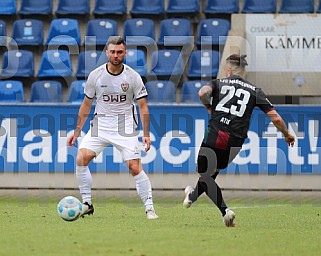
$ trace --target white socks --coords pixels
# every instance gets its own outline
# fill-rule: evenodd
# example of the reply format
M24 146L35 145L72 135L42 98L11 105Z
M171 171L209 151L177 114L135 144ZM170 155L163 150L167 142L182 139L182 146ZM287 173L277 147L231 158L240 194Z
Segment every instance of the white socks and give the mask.
M76 166L76 177L78 182L80 193L82 197L82 203L87 202L92 205L91 198L92 178L90 171L88 167L89 166Z
M92 180L92 176L88 167L89 166L76 166L76 177L78 182L80 193L82 197L82 203L87 202L92 205L91 196ZM136 184L136 188L137 192L144 204L147 212L148 209L149 210L154 209L153 207L152 192L151 184L149 179L145 172L142 170L138 175L134 176L134 177Z
M152 192L151 184L149 179L145 172L142 170L138 175L134 176L134 178L136 182L136 189L138 194L142 200L145 206L147 212L147 210L149 210L153 209Z

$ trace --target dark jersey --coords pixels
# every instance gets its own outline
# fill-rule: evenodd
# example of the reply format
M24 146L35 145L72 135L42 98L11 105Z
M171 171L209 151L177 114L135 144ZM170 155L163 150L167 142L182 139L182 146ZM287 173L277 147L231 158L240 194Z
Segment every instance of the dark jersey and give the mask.
M228 146L233 146L233 138L237 141L244 141L247 135L253 110L256 106L260 108L265 113L273 109L273 106L267 98L263 91L242 78L238 76L232 76L228 78L212 80L211 84L213 89L212 94L212 114L209 123L209 132L219 140L213 146L221 148L225 148ZM220 138L223 139L223 143L222 147L219 144Z

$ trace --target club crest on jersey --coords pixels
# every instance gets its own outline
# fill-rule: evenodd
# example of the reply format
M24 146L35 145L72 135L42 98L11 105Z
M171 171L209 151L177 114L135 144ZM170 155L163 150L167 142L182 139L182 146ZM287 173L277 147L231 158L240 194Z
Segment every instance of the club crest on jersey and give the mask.
M129 84L123 83L122 82L121 87L124 93L125 92L128 90L129 87Z

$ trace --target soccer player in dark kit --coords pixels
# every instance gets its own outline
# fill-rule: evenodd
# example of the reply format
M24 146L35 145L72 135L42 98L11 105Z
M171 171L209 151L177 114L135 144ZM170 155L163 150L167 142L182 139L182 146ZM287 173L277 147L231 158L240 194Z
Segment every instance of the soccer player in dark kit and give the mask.
M235 227L235 213L229 209L224 201L221 190L215 181L220 170L226 168L231 161L235 158L241 149L246 138L250 123L252 112L255 107L259 107L269 117L276 128L282 132L285 141L290 146L294 145L295 139L293 135L289 132L283 119L277 112L262 90L244 79L245 75L245 67L247 66L246 55L241 55L233 54L227 58L224 67L226 78L213 80L201 88L198 93L201 101L211 116L198 156L197 165L197 171L200 175L195 188L188 186L185 189L185 197L183 204L187 209L205 192L222 213L223 219L223 223L228 227Z

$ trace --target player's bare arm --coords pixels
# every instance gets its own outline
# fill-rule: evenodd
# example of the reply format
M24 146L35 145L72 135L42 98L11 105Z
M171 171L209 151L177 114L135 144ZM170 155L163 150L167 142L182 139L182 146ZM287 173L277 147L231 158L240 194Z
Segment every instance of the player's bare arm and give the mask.
M267 113L273 123L277 128L279 130L283 133L284 137L284 139L288 144L288 145L293 147L295 141L295 137L289 132L284 121L280 115L274 110L272 110Z
M210 113L211 109L211 100L212 90L212 86L208 85L205 85L199 90L198 95L200 99L200 100L205 107Z
M147 103L146 98L142 98L137 101L138 103L140 115L140 117L142 121L143 134L142 141L143 145L145 145L145 151L147 152L150 148L151 143L150 138L150 131L149 127L150 123L149 111Z
M73 146L80 135L82 129L88 117L91 110L92 103L93 99L89 99L89 98L85 96L83 101L80 107L78 115L77 125L73 135L68 138L67 145L69 146Z

